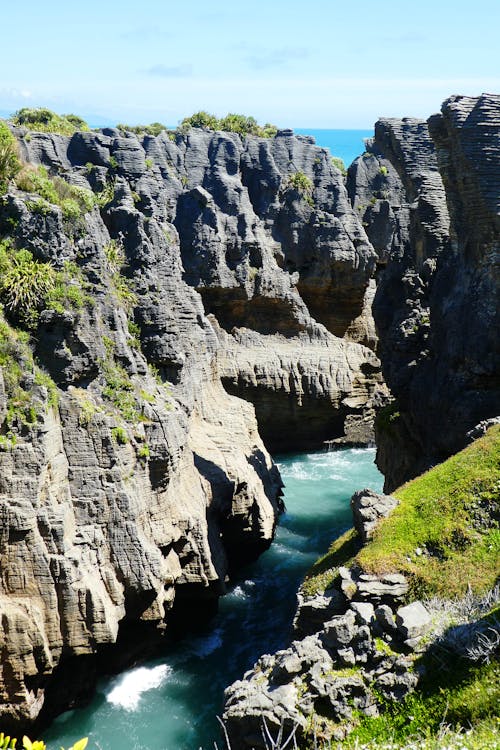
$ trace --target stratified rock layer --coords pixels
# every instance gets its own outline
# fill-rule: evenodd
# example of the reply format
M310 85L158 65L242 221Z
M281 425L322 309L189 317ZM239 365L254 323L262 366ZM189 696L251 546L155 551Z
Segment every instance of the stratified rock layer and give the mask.
M361 443L372 438L371 423L381 379L375 354L359 343L372 329L365 296L376 257L348 200L340 173L332 166L327 152L285 131L271 141L210 132L138 137L113 130L64 137L16 130L23 159L74 186L95 191L96 205L73 220L57 206L13 187L0 204L0 232L17 248L23 247L64 276L60 302L40 306L28 343L14 307L0 321L3 370L0 366L0 613L1 643L0 716L2 728L17 727L69 705L91 686L97 671L112 660L112 654L138 652L164 630L181 606L215 600L233 566L252 558L269 545L280 508L281 481L257 429L252 399L268 446L297 447L343 436ZM305 195L289 179L301 171L313 186ZM23 373L17 385L9 367L15 363ZM319 324L305 304L309 298Z
M444 103L441 114L431 117L428 123L412 119L378 121L368 152L349 169L348 186L353 203L379 256L379 282L373 305L383 371L396 402L377 424L378 464L385 476L388 491L466 445L466 434L477 422L498 414L500 402L498 328L498 257L500 242L500 97L486 94L478 98L453 96Z

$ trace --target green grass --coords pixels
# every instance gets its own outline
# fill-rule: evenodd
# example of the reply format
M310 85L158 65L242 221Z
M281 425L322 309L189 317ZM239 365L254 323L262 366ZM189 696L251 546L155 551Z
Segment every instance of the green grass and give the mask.
M328 587L332 585L337 575L337 570L339 566L344 565L357 553L361 545L361 541L357 533L354 529L350 529L332 543L327 553L316 561L308 573L301 587L301 591L308 596L325 591Z
M423 595L438 596L447 599L463 596L469 587L479 594L493 587L498 577L500 533L497 520L500 483L500 426L494 426L481 438L456 455L400 488L394 494L401 502L388 518L381 521L372 540L363 548L356 532L352 528L334 542L327 553L315 563L302 585L302 592L307 595L323 591L334 583L340 565L355 565L374 573L403 572L410 581L409 601ZM424 654L416 665L424 668L424 673L415 692L402 702L387 703L381 716L377 718L357 717L358 725L343 743L333 742L322 747L364 750L398 749L427 750L492 750L498 747L498 706L500 698L500 665L496 662L476 664L454 653L439 651L439 642ZM384 651L389 648L382 640L376 639L377 650ZM388 419L396 412L394 407L387 415Z
M456 455L400 488L394 494L400 501L400 505L378 525L373 540L356 555L356 562L368 572L383 573L398 571L408 576L412 595L438 595L450 598L462 595L469 585L475 592L483 592L494 585L498 572L500 545L500 534L497 522L491 519L498 502L500 486L500 426L495 426L483 437ZM418 547L425 552L419 556L414 552ZM481 518L490 519L489 524L480 523Z
M70 184L58 176L51 177L45 167L41 166L37 168L28 165L23 168L16 177L17 187L25 192L39 194L41 201L35 202L31 201L29 207L36 212L44 214L48 213L51 205L56 205L61 208L64 218L73 222L81 218L82 214L91 211L95 205L98 205L98 198L88 189Z
M6 414L3 422L0 426L0 450L7 450L12 448L18 443L18 436L26 429L35 425L39 411L39 402L34 400L33 387L25 385L25 375L34 375L34 386L44 386L47 390L47 399L46 408L57 406L58 394L56 385L47 373L39 368L34 361L27 334L12 327L0 312L0 363L7 400Z
M322 591L335 581L338 566L356 563L368 572L377 573L401 572L407 576L410 584L409 598L438 595L444 598L451 598L463 595L469 586L477 593L493 588L498 574L500 551L500 533L497 522L491 518L499 498L500 483L500 426L494 426L485 436L443 463L408 483L393 493L401 502L388 518L380 522L370 543L361 549L358 536L352 529L333 542L327 554L318 560L309 572L301 588L307 596ZM419 556L416 552L417 548L424 552Z
M403 701L387 703L382 714L376 718L359 717L359 724L341 747L348 748L365 747L380 747L389 742L402 746L416 737L425 738L430 746L445 725L455 733L475 728L475 744L470 744L471 748L491 748L495 745L482 745L478 743L498 737L497 711L500 699L500 664L494 663L473 666L464 660L457 659L449 661L446 668L432 656L426 656L425 660L426 673L419 683L418 689Z

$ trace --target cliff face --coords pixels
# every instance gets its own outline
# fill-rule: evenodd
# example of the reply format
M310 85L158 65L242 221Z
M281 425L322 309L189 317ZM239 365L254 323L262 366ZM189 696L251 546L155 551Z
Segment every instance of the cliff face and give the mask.
M125 651L163 630L179 604L212 600L221 592L231 567L258 554L270 543L280 505L280 476L259 436L253 406L227 392L252 400L269 447L297 447L346 434L354 441L368 440L381 377L374 352L350 339L363 339L371 324L364 298L376 257L326 152L286 132L271 141L201 131L141 138L112 131L76 134L72 138L16 131L25 167L23 178L0 200L1 266L13 273L20 267L36 276L38 287L28 311L6 282L0 287L5 310L0 319L0 501L1 727L13 727L70 704L90 683L118 640ZM38 165L44 165L59 197L55 197ZM291 435L313 416L302 438ZM305 191L293 177L298 173L306 175ZM310 295L313 316L304 301Z
M456 96L445 101L441 114L431 117L428 122L413 120L379 120L367 154L357 160L349 169L348 188L354 205L379 256L379 281L372 309L380 339L378 351L386 380L397 402L380 418L377 432L378 464L386 477L386 490L392 489L430 465L443 459L466 445L466 432L480 421L499 412L498 279L500 172L500 98L491 94L475 99Z

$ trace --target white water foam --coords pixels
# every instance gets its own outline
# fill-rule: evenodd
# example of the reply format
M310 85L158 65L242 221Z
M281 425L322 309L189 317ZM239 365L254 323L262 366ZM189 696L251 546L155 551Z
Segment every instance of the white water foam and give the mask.
M315 481L318 477L315 476L314 468L296 463L288 465L277 464L283 479L292 479L304 481Z
M167 665L160 665L152 668L143 667L139 667L128 672L121 676L110 692L105 696L108 702L121 707L128 711L133 711L137 709L143 693L161 687L173 671L171 667Z

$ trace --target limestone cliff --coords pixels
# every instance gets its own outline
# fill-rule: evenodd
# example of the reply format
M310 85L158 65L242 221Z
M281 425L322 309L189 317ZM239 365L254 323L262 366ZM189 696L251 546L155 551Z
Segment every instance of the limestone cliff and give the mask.
M374 138L364 154L349 169L348 190L379 259L378 285L372 309L376 323L384 375L397 402L379 419L377 432L378 464L386 477L387 491L465 446L467 432L481 420L500 413L498 329L498 279L500 175L500 97L486 94L478 98L453 96L444 103L441 114L431 117L428 122L411 119L377 121Z
M285 131L272 140L201 131L140 137L111 130L66 137L15 130L25 168L0 203L3 314L0 319L0 650L1 728L17 727L69 705L92 685L96 672L111 662L117 641L125 653L163 632L182 603L212 601L222 590L231 567L255 556L270 543L280 505L280 477L259 435L253 407L227 391L254 401L267 446L284 448L316 444L327 438L347 437L357 443L371 439L371 421L381 379L375 354L359 342L371 328L365 298L376 256L348 200L341 176L324 150ZM19 298L12 281L19 269L36 279L35 294ZM305 174L305 193L293 176ZM290 439L305 424L304 435Z

